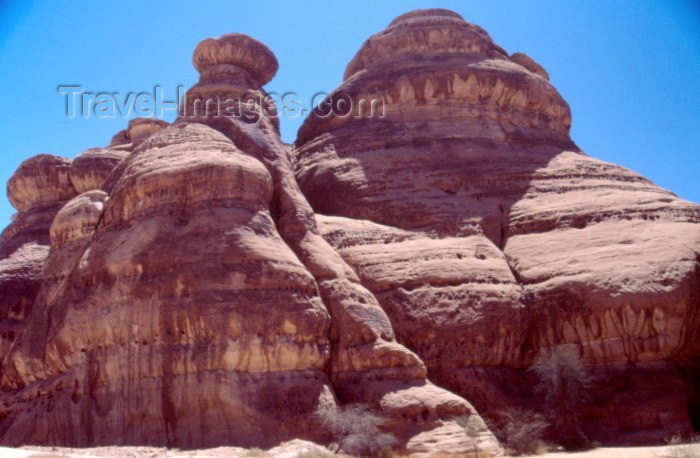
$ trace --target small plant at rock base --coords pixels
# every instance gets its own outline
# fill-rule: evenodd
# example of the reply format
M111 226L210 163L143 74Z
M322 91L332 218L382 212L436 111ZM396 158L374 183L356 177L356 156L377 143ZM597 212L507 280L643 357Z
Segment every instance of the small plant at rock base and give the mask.
M542 349L536 359L531 368L539 378L538 389L544 396L547 419L551 423L554 436L568 449L578 449L590 447L590 443L581 426L581 405L588 400L588 393L592 380L578 353L564 346L557 346L551 349Z
M680 435L676 435L667 441L669 448L668 458L700 458L700 435L694 436L684 441Z
M341 451L354 456L368 456L387 455L395 444L396 440L393 435L383 432L381 428L386 422L384 418L375 414L362 405L356 404L335 408L322 408L317 411L317 416L321 423L333 437L337 445L336 452Z
M509 409L499 413L498 418L488 422L490 428L503 444L509 453L516 455L537 455L545 453L549 450L542 438L549 425L544 416L538 413L532 411L519 409Z

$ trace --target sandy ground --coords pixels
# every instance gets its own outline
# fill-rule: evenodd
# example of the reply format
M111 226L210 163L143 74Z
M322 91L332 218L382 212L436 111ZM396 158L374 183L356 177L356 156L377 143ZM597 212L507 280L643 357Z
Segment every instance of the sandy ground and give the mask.
M579 458L667 458L684 457L674 452L682 450L678 447L689 447L682 445L680 446L626 447L603 447L583 452L570 453L562 452L546 454L542 457ZM695 453L700 457L700 445L695 445L696 449Z
M182 451L170 449L151 447L103 447L80 449L76 449L56 447L32 447L14 448L0 447L0 458L85 458L89 457L130 458L155 458L178 457L216 458L227 457L268 457L295 458L298 454L311 449L325 449L308 442L297 440L285 443L266 452L254 449L250 450L234 447L221 447L212 449L193 451ZM626 447L600 448L584 452L571 453L559 452L539 456L543 458L666 458L684 457L679 452L683 450L688 450L687 446L682 445L674 447L666 446L644 447ZM700 456L700 444L696 444L690 456Z
M310 442L299 440L294 440L282 444L265 452L259 449L247 449L235 447L220 447L211 449L186 451L154 447L132 446L117 446L86 448L40 447L36 446L27 446L19 448L12 448L0 447L0 458L85 458L89 457L118 458L153 458L186 457L211 458L266 457L295 458L301 453L313 450L317 450L321 452L328 452L325 448Z

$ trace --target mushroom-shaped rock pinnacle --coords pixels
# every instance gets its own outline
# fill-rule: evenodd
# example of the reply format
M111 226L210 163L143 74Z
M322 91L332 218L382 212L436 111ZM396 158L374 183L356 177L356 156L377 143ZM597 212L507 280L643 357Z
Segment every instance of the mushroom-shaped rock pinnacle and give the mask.
M246 35L234 33L215 38L209 38L199 43L193 54L193 63L198 72L202 73L206 70L219 65L228 65L243 68L262 86L270 81L276 73L278 68L278 62L271 50L259 41Z

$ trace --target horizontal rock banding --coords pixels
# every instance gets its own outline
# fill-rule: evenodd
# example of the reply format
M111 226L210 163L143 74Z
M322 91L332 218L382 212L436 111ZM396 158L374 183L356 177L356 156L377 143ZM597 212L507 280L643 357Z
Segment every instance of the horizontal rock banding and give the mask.
M577 350L594 371L623 364L638 365L640 375L651 363L659 378L698 391L672 367L700 352L698 254L700 250L699 207L660 188L635 172L585 156L568 137L571 117L568 106L550 83L547 71L524 53L506 54L483 30L444 10L420 10L400 17L365 43L348 67L343 84L329 96L355 101L356 111L350 116L310 116L300 128L295 150L297 180L316 211L322 214L322 232L375 295L389 315L398 338L424 360L432 378L475 401L480 409L493 412L513 404L528 405L532 382L523 373L540 349L565 344ZM649 438L690 427L689 411L673 412L669 408L688 402L681 391L673 401L658 401L650 393L626 382L637 378L611 371L610 384L636 390L650 409L645 415L668 418L668 423L649 426ZM604 427L589 425L595 437L628 437L625 415L639 415L639 405L605 390L591 410L593 418L619 400L619 410ZM382 110L359 113L359 102L369 94L382 101Z
M448 10L430 9L403 14L361 47L329 101L351 101L353 111L329 113L322 105L303 123L294 147L281 143L277 118L262 86L277 72L277 59L263 44L245 35L231 34L201 42L192 58L200 80L187 92L180 117L172 125L155 119L135 119L104 148L89 149L72 160L45 155L26 160L8 183L8 195L19 212L0 238L0 441L88 446L109 443L165 445L190 448L230 444L268 447L293 436L329 442L313 411L350 403L363 403L382 413L402 455L502 453L487 426L465 397L488 413L513 407L540 408L535 374L527 370L538 353L562 344L577 352L600 383L582 414L589 437L607 441L650 440L690 429L692 415L700 415L695 360L700 352L700 206L680 199L632 171L588 157L569 139L570 111L542 66L523 53L507 54L481 29ZM229 96L251 106L228 115L194 109L211 100Z
M10 179L7 186L8 197L13 206L20 211L27 211L33 208L53 205L63 202L75 196L76 192L70 181L69 174L71 160L46 154L42 154L33 157L23 162Z
M77 192L82 193L93 190L99 190L103 188L104 184L114 170L128 154L128 151L106 148L92 148L78 155L71 164L69 173L71 183Z
M47 425L60 421L77 422L71 431L62 431L64 443L101 443L115 440L196 446L234 441L260 444L303 432L309 413L321 403L334 402L323 369L328 358L328 316L318 296L314 280L278 235L267 208L271 195L271 180L264 166L240 151L221 134L203 125L179 124L156 133L134 150L101 211L104 194L96 191L79 196L61 210L52 227L53 250L44 268L44 282L37 304L37 315L45 314L48 320L34 319L26 332L27 339L45 341L46 357L38 359L26 340L5 360L3 385L7 390L60 379L63 386L45 390L56 398L83 405L84 416L71 417L69 412L42 411L43 420L28 440L45 443L53 433ZM162 403L149 405L131 404L150 388L163 394ZM37 421L32 414L16 413L8 437L15 437L28 421ZM294 398L299 407L274 418L270 415L285 396ZM95 421L94 415L102 415L95 404L112 403L117 392L126 397L107 412L109 420ZM133 417L152 418L150 429L130 427ZM217 433L193 427L201 422L221 426ZM225 395L217 388L219 383L230 387ZM18 397L32 403L26 389ZM197 407L210 404L222 406L213 410ZM260 436L259 430L280 432ZM132 389L125 380L139 381ZM261 394L273 385L275 393ZM189 379L198 380L195 390ZM244 420L251 415L258 420Z
M258 85L262 86L270 81L277 72L278 64L275 56L266 46L248 35L235 34L227 34L217 38L210 38L201 42L194 51L193 63L198 72L206 74L216 67L225 66L237 67L246 71L254 78Z

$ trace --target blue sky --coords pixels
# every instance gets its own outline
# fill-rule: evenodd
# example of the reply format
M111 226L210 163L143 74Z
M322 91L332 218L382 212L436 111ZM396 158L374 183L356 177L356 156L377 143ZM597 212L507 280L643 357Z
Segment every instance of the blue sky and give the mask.
M0 117L3 159L0 163L0 182L5 183L23 159L42 152L73 157L88 148L107 145L112 135L126 126L126 119L66 118L64 97L56 91L58 85L78 84L88 91L130 92L147 91L160 84L166 98L173 98L179 84L187 88L198 79L191 62L192 50L201 39L231 32L244 32L265 42L277 56L281 68L267 90L298 92L305 104L316 91L330 91L340 83L345 66L368 36L381 30L397 15L416 8L442 7L458 11L467 20L485 28L508 53L519 51L529 54L549 71L552 82L571 106L573 114L572 138L591 156L627 166L686 199L700 202L700 2L693 0L591 0L580 2L555 0L521 1L380 1L213 1L64 1L0 0L0 93L3 102ZM281 119L283 140L292 142L302 119ZM0 199L0 226L5 226L14 212L6 198L4 185ZM172 122L175 112L169 112L164 118Z

